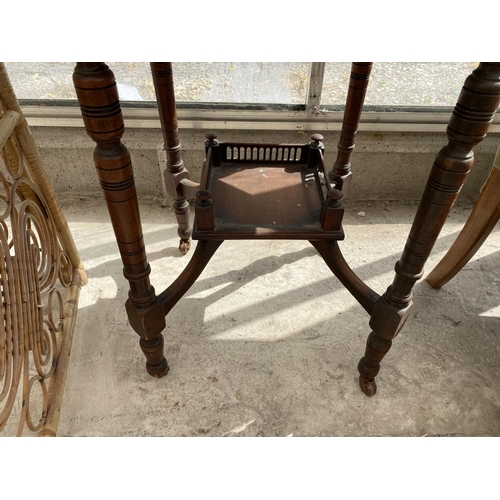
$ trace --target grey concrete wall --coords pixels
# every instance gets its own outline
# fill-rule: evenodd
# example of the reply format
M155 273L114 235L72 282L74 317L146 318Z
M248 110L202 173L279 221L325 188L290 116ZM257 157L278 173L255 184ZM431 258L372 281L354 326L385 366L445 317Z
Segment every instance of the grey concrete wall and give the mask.
M353 185L349 198L356 201L365 200L417 200L421 197L429 171L437 153L446 142L446 133L359 132L357 145L352 157ZM55 189L58 195L78 194L84 196L100 195L100 187L95 171L92 157L94 144L82 128L32 127L32 131ZM137 189L140 197L154 198L165 203L161 172L164 168L165 155L162 151L162 138L160 129L129 129L125 133L123 140L130 151L134 167ZM465 201L474 201L491 168L494 156L500 140L500 134L491 134L475 149L475 164L458 199ZM310 134L302 131L216 131L221 141L304 143L309 141ZM204 157L204 135L206 130L180 129L184 163L190 171L192 179L198 181ZM326 163L332 167L335 158L339 132L319 132L325 136ZM170 204L171 200L167 199L165 204Z

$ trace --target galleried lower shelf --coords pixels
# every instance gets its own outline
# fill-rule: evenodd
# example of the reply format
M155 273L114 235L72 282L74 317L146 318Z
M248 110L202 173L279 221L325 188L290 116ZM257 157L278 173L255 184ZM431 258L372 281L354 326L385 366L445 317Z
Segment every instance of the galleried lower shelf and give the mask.
M341 200L343 196L341 189L342 180L338 175L332 185L324 169L322 135L313 135L313 142L306 144L272 144L218 143L215 133L208 133L206 143L207 155L202 174L201 189L197 194L196 212L192 239L300 239L304 240L319 239L340 240L345 237L341 227L343 211Z
M191 181L181 158L171 63L150 63L167 157L165 180L179 227L180 250L184 255L189 251L191 236L199 241L191 259L177 279L158 296L149 280L150 271L144 243L130 155L121 140L124 128L116 84L112 71L103 63L77 63L73 78L87 133L96 143L94 159L130 288L126 308L130 324L140 337L140 346L147 359L146 367L150 376L161 377L168 373L168 364L163 354L165 317L195 282L218 248L227 239L298 239L310 241L328 266L370 316L369 324L372 330L368 337L365 352L358 365L360 387L366 395L373 396L376 391L375 379L380 369L380 362L391 348L392 342L403 326L413 305L411 293L416 282L422 277L424 265L473 163L473 148L486 136L500 102L500 63L483 63L466 79L447 129L448 142L437 155L402 255L396 265L393 282L381 296L372 290L354 274L340 252L338 241L344 238L342 227L343 199L348 194L351 182L350 162L372 64L353 62L337 156L332 170L324 172L322 136L316 133L308 144L259 144L218 142L214 133L206 134L206 159L200 184ZM196 197L194 231L190 227L188 198Z

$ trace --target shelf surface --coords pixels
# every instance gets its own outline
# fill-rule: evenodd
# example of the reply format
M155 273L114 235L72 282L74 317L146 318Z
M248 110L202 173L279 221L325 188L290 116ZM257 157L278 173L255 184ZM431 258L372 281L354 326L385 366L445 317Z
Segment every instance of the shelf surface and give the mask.
M197 231L195 219L193 239L322 239L341 240L344 236L342 230L325 232L321 229L320 218L322 206L322 187L315 171L302 164L230 163L223 163L221 167L212 167L208 183L208 189L212 194L215 227L213 231Z

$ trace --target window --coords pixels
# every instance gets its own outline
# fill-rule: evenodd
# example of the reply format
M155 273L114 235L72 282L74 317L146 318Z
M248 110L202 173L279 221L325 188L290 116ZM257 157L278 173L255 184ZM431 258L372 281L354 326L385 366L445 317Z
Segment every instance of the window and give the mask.
M426 63L405 63L383 62L374 64L365 100L365 105L418 107L423 106L454 106L456 102L463 83L468 75L477 67L478 63L461 62L457 63L442 63L438 62ZM336 105L343 104L346 98L350 63L326 63L321 105Z
M270 62L178 62L173 64L177 103L216 103L229 106L235 104L258 105L280 105L304 109L313 102L308 95L311 76L311 63L301 62L274 63ZM382 63L374 64L365 102L366 106L393 107L448 107L454 105L464 80L478 64L469 62L455 63ZM72 79L74 64L69 62L27 63L10 62L5 65L19 100L76 100ZM108 63L115 75L119 88L121 100L141 102L156 101L148 63L132 63L116 62ZM314 88L319 96L319 107L327 110L331 106L343 106L346 96L350 70L350 62L330 63L320 66L319 87Z

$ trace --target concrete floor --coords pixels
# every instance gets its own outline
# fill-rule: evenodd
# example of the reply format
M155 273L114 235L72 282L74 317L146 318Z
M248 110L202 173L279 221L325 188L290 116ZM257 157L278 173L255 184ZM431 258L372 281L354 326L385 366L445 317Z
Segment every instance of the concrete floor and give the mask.
M424 280L415 286L414 311L382 364L376 397L368 399L358 388L357 367L369 331L367 314L341 285L307 242L295 241L225 242L192 288L168 315L164 337L170 372L161 380L148 376L136 333L129 327L124 307L128 289L103 198L60 198L90 280L82 292L58 435L63 436L422 436L427 435L500 436L500 305L498 253L500 234L496 229L474 258L457 277L440 290L433 290ZM358 275L380 294L392 281L394 265L402 251L416 208L416 203L348 203L344 222L346 238L340 245L348 262ZM171 209L141 199L141 211L147 251L152 270L151 280L158 294L174 280L190 259L179 255L175 221ZM425 270L429 272L453 241L470 212L471 205L454 208Z

